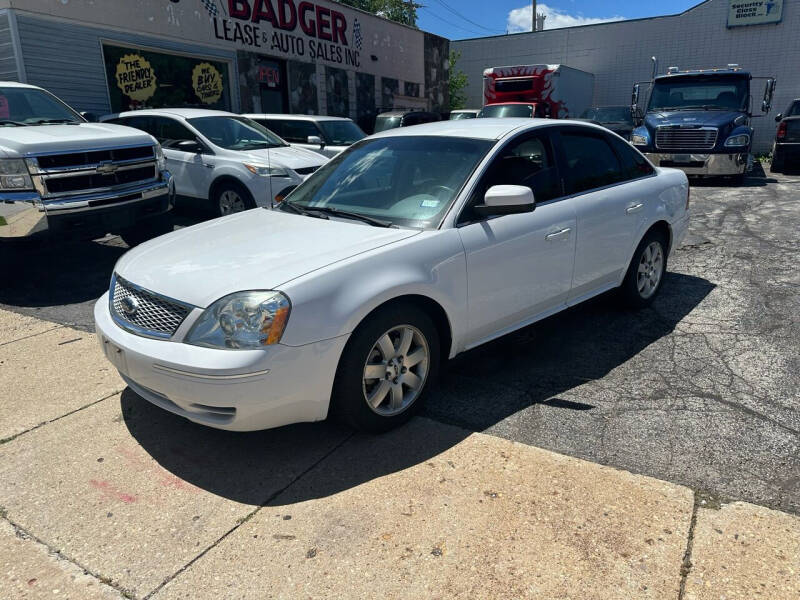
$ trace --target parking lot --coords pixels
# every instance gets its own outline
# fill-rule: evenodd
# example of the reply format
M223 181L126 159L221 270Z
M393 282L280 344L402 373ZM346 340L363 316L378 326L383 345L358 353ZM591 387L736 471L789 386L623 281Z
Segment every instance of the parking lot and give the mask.
M800 294L796 257L800 248L800 176L768 175L759 169L741 189L714 182L692 186L690 234L671 259L667 284L652 308L635 313L618 308L614 295L605 296L452 360L420 419L383 438L362 437L332 424L310 424L251 434L233 434L192 425L141 400L110 372L92 338L92 304L106 289L113 266L126 247L118 238L64 245L4 247L0 308L26 316L0 322L0 382L11 395L11 409L0 420L0 505L21 538L41 543L60 562L84 598L123 593L133 597L197 597L197 585L214 591L214 597L258 596L259 586L271 586L275 597L334 596L353 584L356 596L382 588L388 596L465 595L566 597L567 589L581 597L685 597L704 598L702 580L687 579L689 553L708 583L715 568L700 557L718 546L712 532L759 521L759 515L707 511L723 503L741 501L800 515ZM790 562L768 561L784 577L770 597L792 597L797 565L797 518L783 515L764 544ZM542 523L499 499L537 504L557 525L538 546L534 534ZM531 554L573 576L568 587L551 572L534 576L526 567ZM461 501L465 491L475 491L482 502L499 502L493 515ZM174 216L179 227L203 218L184 208ZM578 542L568 544L552 531L575 530ZM393 564L398 581L379 582L386 565ZM602 527L586 514L616 519ZM457 542L447 540L444 531L462 531ZM476 559L488 555L496 562L489 566ZM325 568L312 560L325 552ZM35 403L46 396L48 409Z

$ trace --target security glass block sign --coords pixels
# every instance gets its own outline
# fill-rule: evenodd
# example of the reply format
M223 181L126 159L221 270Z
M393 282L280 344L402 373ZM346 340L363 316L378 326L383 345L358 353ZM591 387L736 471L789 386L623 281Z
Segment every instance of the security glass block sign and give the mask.
M727 26L731 27L777 23L782 20L783 0L730 0L730 7L728 17Z

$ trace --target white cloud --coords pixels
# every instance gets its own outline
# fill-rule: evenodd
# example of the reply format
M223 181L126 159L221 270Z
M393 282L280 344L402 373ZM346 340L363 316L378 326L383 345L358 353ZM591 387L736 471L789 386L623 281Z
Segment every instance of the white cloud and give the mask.
M562 10L538 2L536 12L546 14L544 29L553 29L623 20L626 17L618 16L613 16L600 18L571 15ZM531 31L531 17L532 7L529 5L509 11L507 19L508 32L513 33Z

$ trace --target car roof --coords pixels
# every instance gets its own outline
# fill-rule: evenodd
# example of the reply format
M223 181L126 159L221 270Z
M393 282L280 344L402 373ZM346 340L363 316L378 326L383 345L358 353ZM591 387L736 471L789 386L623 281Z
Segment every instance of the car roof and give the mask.
M376 115L379 117L383 117L404 116L414 114L436 114L429 111L412 109L408 109L406 110L396 110L383 112Z
M174 116L181 117L186 119L202 117L221 116L232 116L236 117L241 116L231 112L206 109L184 108L162 108L158 109L146 109L131 111L118 112L117 117L141 116L155 115L166 116Z
M484 108L491 106L517 105L527 105L536 104L542 101L539 100L531 100L533 101L518 102L520 101L498 102L487 104Z
M466 108L464 109L455 109L450 112L453 113L459 113L476 112L480 112L481 109L477 108Z
M249 118L269 119L280 120L302 120L325 121L352 121L352 119L343 117L322 115L287 114L277 113L248 113L240 115Z
M408 127L394 128L375 134L371 137L410 136L435 136L458 137L475 139L498 140L510 134L526 130L532 130L548 126L572 124L607 132L604 127L580 121L561 119L519 118L482 118L480 119L440 121Z
M31 85L18 82L14 81L0 81L0 86L5 87L12 87L32 89L45 89L38 86Z

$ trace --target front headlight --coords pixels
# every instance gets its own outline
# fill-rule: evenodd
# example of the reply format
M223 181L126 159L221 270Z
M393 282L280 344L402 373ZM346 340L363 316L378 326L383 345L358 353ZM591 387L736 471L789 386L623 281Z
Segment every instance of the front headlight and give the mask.
M246 168L251 172L256 175L267 177L284 177L288 178L289 176L287 169L280 167L272 167L265 165L243 163Z
M33 183L24 160L22 159L0 159L0 190L7 191L21 191L33 189Z
M739 147L748 145L750 141L750 136L747 134L742 134L738 135L732 136L726 140L724 145L727 147Z
M279 342L287 323L291 307L289 299L278 291L246 291L232 294L217 301L207 308L189 332L185 341L189 344L211 348L232 349L256 349Z
M166 170L166 159L161 145L158 142L155 147L155 154L157 162L157 167L160 172Z
M633 133L631 136L631 143L634 145L643 146L647 146L649 142L649 137L646 135Z

